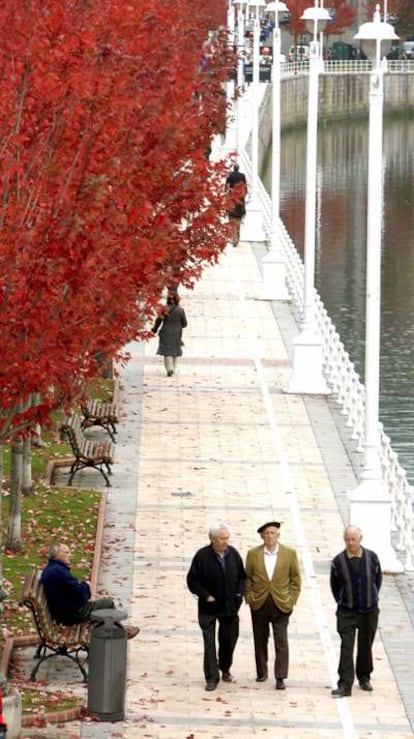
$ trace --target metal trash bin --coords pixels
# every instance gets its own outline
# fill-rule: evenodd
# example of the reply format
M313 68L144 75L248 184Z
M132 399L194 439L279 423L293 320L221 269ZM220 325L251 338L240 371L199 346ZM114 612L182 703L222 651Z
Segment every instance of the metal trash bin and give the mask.
M125 715L125 703L127 652L127 635L120 622L128 616L125 612L114 609L99 609L91 613L92 626L89 653L88 700L87 706L89 714L98 718L102 721L113 722L123 720Z

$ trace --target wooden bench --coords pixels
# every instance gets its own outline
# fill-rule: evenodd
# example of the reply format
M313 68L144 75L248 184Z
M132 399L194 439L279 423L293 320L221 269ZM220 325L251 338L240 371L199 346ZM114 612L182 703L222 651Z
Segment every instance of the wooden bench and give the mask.
M68 657L77 664L86 682L88 677L87 671L80 661L80 654L84 651L87 659L90 636L90 623L79 623L72 626L67 626L60 624L53 619L50 613L43 587L40 581L41 571L35 569L25 577L21 598L19 604L28 606L32 612L40 641L34 657L39 659L31 672L30 680L34 680L40 664L51 657L59 655Z
M92 426L99 426L105 429L111 437L111 438L115 443L116 425L119 420L117 403L113 402L109 403L105 403L98 400L90 400L85 403L81 403L81 410L83 415L83 419L81 422L81 427L83 430Z
M104 440L94 441L88 439L84 434L79 417L75 412L65 420L61 427L61 431L66 434L69 440L75 460L71 466L69 476L68 485L71 485L76 472L87 467L91 467L100 471L105 480L107 486L111 485L107 476L112 474L111 467L113 463L114 451L114 446L112 442Z

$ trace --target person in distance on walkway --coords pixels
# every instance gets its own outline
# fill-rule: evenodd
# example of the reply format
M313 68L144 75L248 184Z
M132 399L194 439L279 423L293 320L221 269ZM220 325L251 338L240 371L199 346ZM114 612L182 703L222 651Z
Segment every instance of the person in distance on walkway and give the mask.
M346 548L332 560L330 574L330 584L333 596L337 604L337 631L341 640L340 656L338 670L339 678L337 688L331 691L334 697L351 696L355 673L362 690L372 691L370 677L373 670L372 647L377 628L379 611L378 606L379 591L382 583L382 574L379 559L375 552L361 546L362 535L360 529L354 526L346 526L343 536ZM354 666L354 647L356 632L358 630L356 668Z
M170 291L167 298L167 303L162 312L157 318L152 329L153 334L157 334L158 330L159 342L157 354L164 357L164 364L166 371L168 377L172 376L176 369L176 365L177 357L182 356L182 331L187 325L187 321L185 311L180 305L180 299L177 291Z
M227 214L229 219L230 237L232 243L235 248L238 244L240 239L240 230L241 222L246 213L245 202L245 197L247 193L247 184L245 175L239 171L239 165L235 164L232 171L228 176L226 180L226 190L228 194L230 202L227 210Z
M91 621L91 615L94 610L116 608L112 598L106 597L90 600L91 591L89 581L78 581L71 572L71 553L67 545L63 543L56 543L51 548L48 554L48 562L41 575L41 580L50 612L54 620L63 625L72 625ZM139 632L139 627L127 624L124 628L128 638L134 638Z
M229 528L224 524L211 525L208 532L210 544L198 550L193 559L187 577L187 584L190 591L198 597L198 620L202 632L204 645L204 672L206 683L206 690L211 691L215 689L220 679L219 670L221 670L223 682L232 682L233 678L230 671L232 664L234 651L239 635L239 619L238 612L243 599L245 575L242 559L237 550L229 544ZM216 625L218 621L218 660L216 649Z
M288 628L289 619L300 593L301 579L297 555L295 550L279 543L280 529L280 522L272 521L260 526L258 531L264 543L248 551L246 562L246 582L245 599L251 610L257 676L256 681L262 682L268 679L268 651L269 627L272 626L275 651L274 673L277 690L284 690L286 686L284 681L288 674L289 659Z

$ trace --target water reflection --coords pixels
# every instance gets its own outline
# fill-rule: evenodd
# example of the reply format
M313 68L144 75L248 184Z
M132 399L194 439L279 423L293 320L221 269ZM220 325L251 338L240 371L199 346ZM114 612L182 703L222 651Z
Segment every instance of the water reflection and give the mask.
M414 456L413 449L414 427L414 223L414 117L394 116L384 120L384 146L383 155L384 189L382 264L380 417L403 466L407 469L410 480L414 483ZM320 128L318 134L316 267L316 284L328 311L362 379L364 362L367 181L368 151L368 119L352 121L333 123ZM306 144L306 129L296 129L282 134L281 169L281 215L299 251L303 257ZM270 190L272 162L268 161L263 177L265 186Z

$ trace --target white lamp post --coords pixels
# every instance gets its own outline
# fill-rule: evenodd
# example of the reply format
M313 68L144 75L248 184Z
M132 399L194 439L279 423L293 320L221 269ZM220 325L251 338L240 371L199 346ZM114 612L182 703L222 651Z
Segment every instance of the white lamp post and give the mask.
M237 8L237 43L238 55L237 78L238 97L236 103L236 120L237 124L236 139L236 149L239 154L242 144L241 129L244 121L243 110L244 94L244 64L245 42L245 14L247 6L247 0L234 0L234 4Z
M323 347L315 316L315 292L314 283L315 261L316 198L318 100L319 74L323 64L319 54L318 33L323 29L330 18L329 12L317 4L319 0L315 0L315 6L304 10L302 18L305 22L308 30L313 32L313 39L310 44L309 77L307 133L306 180L305 225L303 317L299 336L294 340L293 370L287 392L314 394L330 394L323 373Z
M226 104L227 102L225 140L222 149L224 153L234 151L237 147L237 108L235 100L235 87L236 83L233 79L229 79L226 84ZM227 15L227 24L229 32L229 42L233 48L235 44L235 5L232 0L228 0Z
M272 52L273 56L272 65L272 173L271 196L272 211L271 224L271 238L270 251L264 258L262 263L263 271L263 281L261 298L267 300L289 300L290 296L286 286L286 264L279 244L280 224L280 160L281 138L281 34L279 24L279 15L285 14L288 10L287 5L279 0L274 0L266 5L266 13L274 13L274 22Z
M383 199L382 184L383 180L382 163L383 116L383 58L387 53L393 40L398 38L392 25L381 21L380 10L377 4L373 22L363 24L356 35L366 56L372 60L373 67L370 77L369 116L367 237L365 351L365 409L364 462L360 485L349 496L351 522L361 528L366 544L378 553L384 571L401 572L403 568L396 557L390 541L391 527L391 497L382 482L380 458L379 396L380 356L380 299L381 277L381 230Z
M258 196L258 188L259 176L258 172L259 164L259 96L260 74L260 9L266 6L265 0L249 0L248 6L254 9L253 59L253 76L251 88L251 93L252 107L251 112L252 116L251 129L251 155L252 177L246 211L246 216L243 225L243 239L252 242L261 242L266 240L263 225L263 215Z

